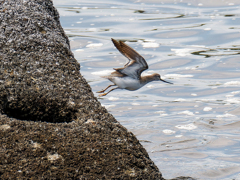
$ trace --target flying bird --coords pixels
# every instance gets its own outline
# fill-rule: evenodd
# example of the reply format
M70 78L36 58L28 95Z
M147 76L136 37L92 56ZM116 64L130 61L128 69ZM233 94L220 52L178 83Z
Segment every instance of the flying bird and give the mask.
M112 68L116 71L112 72L109 76L103 76L115 84L110 85L102 91L98 91L97 93L104 93L99 95L100 96L104 96L111 92L112 91L118 89L126 89L132 91L136 90L142 87L148 83L154 81L162 81L166 83L173 84L173 83L163 80L159 74L155 73L151 75L141 76L141 73L147 69L148 69L148 65L144 58L133 49L122 41L118 41L114 39L112 39L112 41L115 46L120 52L123 55L130 60L121 68ZM118 86L114 88L105 93L104 92L109 88L113 86Z

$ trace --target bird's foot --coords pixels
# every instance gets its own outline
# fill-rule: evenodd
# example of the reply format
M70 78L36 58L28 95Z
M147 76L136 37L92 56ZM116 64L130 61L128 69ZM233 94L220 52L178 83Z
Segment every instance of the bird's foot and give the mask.
M102 93L104 94L99 94L99 98L100 97L107 95L107 93Z
M102 91L97 91L97 93L102 93L106 90L100 90Z

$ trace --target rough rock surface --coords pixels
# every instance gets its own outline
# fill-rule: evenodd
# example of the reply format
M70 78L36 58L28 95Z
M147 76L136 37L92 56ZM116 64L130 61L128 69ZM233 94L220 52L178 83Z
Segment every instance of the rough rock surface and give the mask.
M115 119L98 101L93 95L91 89L79 71L80 65L74 58L69 46L69 42L60 24L58 13L50 0L0 0L0 179L25 179L29 178L40 179L162 179L161 173L150 159L146 151L133 134L120 125Z

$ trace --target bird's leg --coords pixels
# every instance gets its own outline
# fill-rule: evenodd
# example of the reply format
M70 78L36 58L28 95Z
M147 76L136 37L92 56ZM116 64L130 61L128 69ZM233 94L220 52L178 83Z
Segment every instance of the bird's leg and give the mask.
M109 85L108 87L101 91L96 92L98 93L102 93L108 89L108 88L112 86L117 86L115 84L113 85Z
M116 89L118 89L118 87L112 89L106 93L100 94L99 97L105 96L112 91Z

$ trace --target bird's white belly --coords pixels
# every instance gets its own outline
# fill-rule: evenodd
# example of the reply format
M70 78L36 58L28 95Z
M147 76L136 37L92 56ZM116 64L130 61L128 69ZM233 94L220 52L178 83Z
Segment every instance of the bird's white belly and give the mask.
M142 87L144 85L140 84L140 81L139 80L127 77L122 78L116 77L112 78L111 81L117 85L120 89L125 89L133 91L138 89Z

